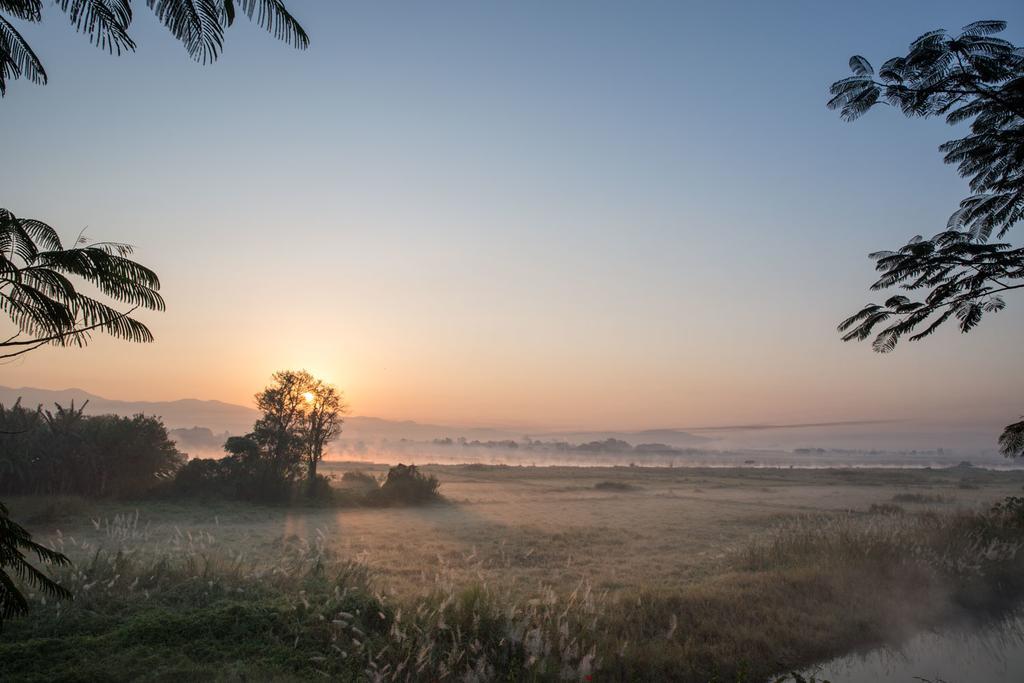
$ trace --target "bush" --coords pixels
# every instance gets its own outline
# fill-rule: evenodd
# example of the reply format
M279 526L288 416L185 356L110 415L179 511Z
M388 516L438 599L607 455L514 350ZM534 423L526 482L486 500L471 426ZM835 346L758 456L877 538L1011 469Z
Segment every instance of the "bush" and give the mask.
M1024 527L1024 497L1014 496L1008 496L1002 501L994 505L991 509L991 514L1005 524L1020 527Z
M318 473L312 481L303 482L302 486L305 487L307 497L311 502L323 504L335 502L338 491L332 486L330 477Z
M207 498L238 499L256 502L275 503L285 502L295 495L296 484L289 479L282 478L260 461L233 455L218 459L193 459L180 469L168 489L171 496Z
M194 497L231 498L237 497L237 492L227 470L226 464L222 460L202 459L197 458L190 461L178 471L170 487L171 492L178 495Z
M894 515L905 514L905 509L899 505L888 503L883 503L881 504L872 504L868 512L871 514Z
M347 488L353 488L367 490L377 490L380 486L378 480L371 474L360 470L355 471L348 471L343 474L341 479L342 485Z
M373 504L384 505L412 505L433 502L442 499L438 493L439 481L432 475L425 475L418 470L417 466L400 464L390 469L386 479L379 489L371 492L368 501Z

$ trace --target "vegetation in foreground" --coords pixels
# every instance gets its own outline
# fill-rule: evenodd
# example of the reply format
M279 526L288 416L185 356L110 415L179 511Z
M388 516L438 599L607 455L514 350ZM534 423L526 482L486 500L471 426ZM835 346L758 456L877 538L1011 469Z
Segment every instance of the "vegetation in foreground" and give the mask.
M584 583L567 594L539 585L530 597L514 594L499 584L458 585L441 573L416 597L391 599L364 566L335 558L321 533L314 540L285 542L277 562L263 564L221 551L207 533L180 532L156 547L136 542L138 518L117 518L107 526L109 536L122 540L120 552L97 551L60 537L56 549L90 559L56 575L76 596L75 602L56 602L28 591L35 604L32 617L8 622L0 652L8 677L19 680L146 679L309 679L323 675L342 680L589 680L755 681L866 646L895 641L917 629L965 614L1006 610L1024 590L1024 500L1013 498L986 513L848 514L794 518L730 558L720 574L674 590L648 590L613 596L595 592Z

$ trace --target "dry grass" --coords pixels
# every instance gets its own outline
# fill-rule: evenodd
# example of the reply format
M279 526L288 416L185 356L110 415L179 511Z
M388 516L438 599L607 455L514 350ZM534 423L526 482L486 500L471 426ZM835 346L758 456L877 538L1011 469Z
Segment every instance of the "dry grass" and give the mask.
M291 511L230 505L202 508L155 504L138 511L98 509L50 538L78 562L64 579L79 597L72 605L38 605L34 618L10 623L0 655L13 678L85 677L178 679L309 678L320 672L340 680L489 680L499 676L513 680L614 680L751 681L874 644L895 641L959 614L1008 605L1022 588L1020 527L1008 520L945 505L942 513L875 514L828 509L822 502L851 501L862 510L908 485L902 473L890 484L879 473L807 476L768 471L748 478L705 471L671 472L661 480L647 472L579 472L571 480L563 472L451 469L443 490L463 503L425 510ZM981 495L1021 488L1015 474L985 483L976 507L987 508ZM594 490L594 483L625 480L638 489L625 497ZM922 472L914 484L940 490L957 485ZM708 491L699 497L681 490L698 482ZM34 653L42 649L52 654L42 664ZM765 487L787 495L767 496Z

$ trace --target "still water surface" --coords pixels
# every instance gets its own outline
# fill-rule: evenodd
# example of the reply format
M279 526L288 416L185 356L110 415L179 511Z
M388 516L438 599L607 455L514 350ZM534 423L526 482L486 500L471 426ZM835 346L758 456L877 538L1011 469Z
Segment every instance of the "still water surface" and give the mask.
M951 683L1024 683L1024 614L1017 617L986 625L965 625L937 632L924 633L913 638L898 649L881 648L862 654L854 654L836 659L806 673L836 683L920 683L924 681Z

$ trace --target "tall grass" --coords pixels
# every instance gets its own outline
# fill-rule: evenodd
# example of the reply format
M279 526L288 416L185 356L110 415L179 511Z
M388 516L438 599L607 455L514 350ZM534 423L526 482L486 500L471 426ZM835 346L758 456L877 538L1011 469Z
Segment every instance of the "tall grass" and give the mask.
M307 539L283 538L272 562L219 549L214 530L176 530L159 538L134 514L92 521L105 540L103 547L58 534L53 544L79 561L58 578L76 594L75 602L54 604L35 594L33 615L10 623L0 650L7 678L102 678L108 680L206 678L278 678L389 681L448 680L612 680L755 681L940 623L960 611L1007 606L1024 592L1021 522L1009 512L982 514L857 514L808 516L781 521L771 533L734 552L718 574L698 582L614 596L594 591L585 581L566 594L540 584L525 594L481 579L472 585L459 584L441 563L424 580L417 597L394 598L365 566L335 555L322 531Z

